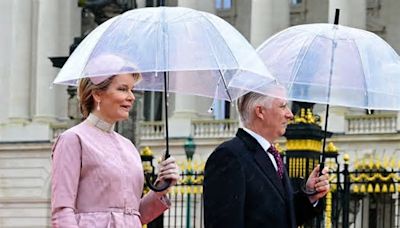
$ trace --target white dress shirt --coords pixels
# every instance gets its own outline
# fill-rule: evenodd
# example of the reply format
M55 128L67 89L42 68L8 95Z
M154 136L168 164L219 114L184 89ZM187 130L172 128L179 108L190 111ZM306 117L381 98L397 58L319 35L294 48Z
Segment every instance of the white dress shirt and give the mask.
M276 161L272 154L267 151L270 148L271 144L270 142L269 142L264 138L258 134L254 132L247 128L243 127L243 130L250 134L253 138L254 137L257 141L262 147L267 154L273 164L274 167L277 172L278 168Z

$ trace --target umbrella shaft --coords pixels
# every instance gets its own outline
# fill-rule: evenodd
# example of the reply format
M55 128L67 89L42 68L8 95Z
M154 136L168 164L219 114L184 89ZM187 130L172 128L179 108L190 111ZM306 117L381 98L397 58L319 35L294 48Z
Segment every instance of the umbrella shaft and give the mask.
M165 159L166 159L170 156L169 151L169 136L168 119L168 85L167 76L167 72L165 72L163 73L164 79L164 102L165 126L166 142L166 146Z
M327 134L328 128L327 130L328 125L329 109L329 104L327 104L326 107L325 119L324 134L322 150L322 156L320 166L320 176L322 173L322 171L324 167L325 159L325 150Z

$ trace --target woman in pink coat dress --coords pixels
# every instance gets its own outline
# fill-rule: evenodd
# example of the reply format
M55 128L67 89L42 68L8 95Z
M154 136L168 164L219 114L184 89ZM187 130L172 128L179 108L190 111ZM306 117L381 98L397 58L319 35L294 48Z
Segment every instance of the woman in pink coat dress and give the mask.
M166 195L167 191L157 193L151 191L142 197L144 178L140 155L132 142L114 131L114 124L118 121L127 119L135 98L132 90L134 86L140 79L140 74L121 74L116 76L89 78L81 79L78 90L81 110L86 119L80 124L69 129L59 136L53 147L52 180L52 227L69 228L88 228L99 227L138 228L154 219L170 207L170 203ZM172 180L172 185L176 184L179 177L179 171L174 159L170 158L160 163L158 180L168 179Z

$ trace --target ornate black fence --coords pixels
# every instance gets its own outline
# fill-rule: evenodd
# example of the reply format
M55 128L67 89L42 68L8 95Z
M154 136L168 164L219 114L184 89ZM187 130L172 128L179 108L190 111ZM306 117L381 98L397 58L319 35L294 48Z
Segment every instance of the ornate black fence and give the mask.
M204 227L203 218L203 196L202 191L204 163L199 163L189 161L181 165L182 172L181 175L181 181L169 192L169 197L173 205L171 209L164 213L164 228L199 228Z
M400 227L400 201L399 197L400 163L396 164L393 159L383 159L380 157L371 157L357 160L350 166L349 157L345 156L343 168L338 175L333 174L331 183L333 187L332 192L332 209L331 213L332 223L332 227L352 227L356 228L360 227L371 228L396 228Z
M330 176L331 190L327 195L325 201L325 210L323 216L315 220L304 226L305 227L346 228L350 227L359 228L400 228L400 199L399 195L400 191L399 185L400 175L400 164L393 161L380 161L379 159L365 158L357 161L350 164L349 158L345 155L344 164L338 164L335 155L327 159L326 164L330 169ZM184 163L180 164L181 171L181 180L177 186L173 187L169 194L172 204L171 208L155 221L147 225L147 228L199 228L204 227L203 206L203 198L202 189L204 162L195 162L189 161Z
M204 162L199 162L188 160L187 161L179 164L181 172L181 176L180 180L176 186L172 187L168 195L171 202L171 208L168 210L161 216L146 226L148 228L199 228L204 227L203 206L203 201L202 186L204 177L203 173L204 167ZM148 148L146 148L142 153L142 159L145 171L154 173L154 167L152 163L153 158ZM145 192L149 190L145 188Z

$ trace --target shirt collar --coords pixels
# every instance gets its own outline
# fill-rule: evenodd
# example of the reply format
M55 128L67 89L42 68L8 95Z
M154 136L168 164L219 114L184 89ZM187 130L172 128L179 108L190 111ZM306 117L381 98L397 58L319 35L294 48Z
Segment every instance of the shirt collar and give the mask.
M264 150L265 151L266 151L270 148L271 144L270 142L269 142L264 138L258 134L247 128L243 127L243 130L247 132L249 134L254 138L255 138L260 145L261 145Z
M87 118L88 122L90 123L97 128L103 131L111 133L114 129L114 124L109 123L101 119L92 113L91 112Z

